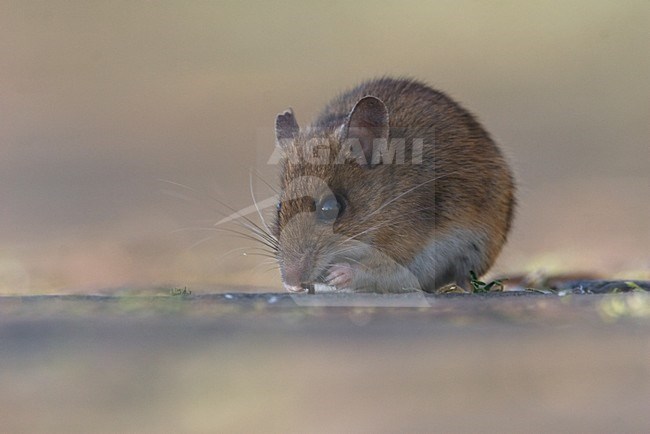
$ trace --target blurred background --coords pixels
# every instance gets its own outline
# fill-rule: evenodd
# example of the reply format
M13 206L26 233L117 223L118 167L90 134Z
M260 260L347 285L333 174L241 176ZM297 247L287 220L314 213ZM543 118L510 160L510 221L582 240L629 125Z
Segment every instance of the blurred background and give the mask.
M511 238L492 273L591 271L608 277L644 278L650 267L650 172L650 4L646 1L577 0L569 2L392 1L176 2L134 1L126 2L0 1L0 294L101 291L116 288L179 286L215 291L223 287L280 289L279 275L258 257L241 255L251 244L213 229L216 220L252 204L251 187L258 201L270 197L277 167L267 164L274 144L273 126L275 114L291 105L302 125L309 121L333 95L365 79L382 75L410 75L445 91L477 115L510 157L519 181L519 208Z

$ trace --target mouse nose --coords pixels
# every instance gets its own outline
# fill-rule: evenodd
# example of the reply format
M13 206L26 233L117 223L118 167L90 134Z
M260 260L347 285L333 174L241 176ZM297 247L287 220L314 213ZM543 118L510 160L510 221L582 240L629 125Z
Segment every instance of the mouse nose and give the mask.
M285 289L289 292L294 293L298 293L307 292L309 288L305 288L301 286L293 286L285 284L284 285Z
M283 278L285 286L298 287L300 286L302 279L302 274L298 268L290 267L285 267L283 274Z
M306 283L308 278L308 271L307 262L305 258L303 258L294 264L284 266L282 272L283 282L286 289L292 292L302 292Z

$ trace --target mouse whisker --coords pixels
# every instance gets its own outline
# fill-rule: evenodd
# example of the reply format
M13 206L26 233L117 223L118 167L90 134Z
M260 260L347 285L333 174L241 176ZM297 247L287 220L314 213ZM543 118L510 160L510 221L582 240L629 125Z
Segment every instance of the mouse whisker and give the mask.
M264 178L256 168L251 168L251 173L252 173L260 180L271 190L277 195L279 195L279 191L270 183L266 180Z
M179 187L195 194L199 194L208 198L238 215L238 218L232 221L240 226L252 232L258 236L265 239L269 243L278 246L278 241L272 234L268 227L264 228L247 217L239 214L239 211L226 203L211 195L205 192L181 183L169 180L161 179L159 181ZM227 217L227 214L217 209L216 211L222 216ZM255 203L256 209L257 207L257 203Z
M271 235L271 230L267 224L262 214L255 196L253 188L252 175L252 169L249 173L249 185L251 197L256 210L258 215L259 216L262 223L262 224L266 230L265 232L269 235Z
M264 244L279 246L279 241L273 235L249 220L250 219L244 218L248 222L243 222L238 219L233 220L232 222L242 228L250 232L260 239L260 240L264 240Z
M401 193L392 199L384 203L365 217L362 221L363 222L367 221L368 219L387 206L411 192L428 184L435 181L447 176L454 175L457 171L447 174L443 175L432 178L425 181Z
M366 229L351 236L347 238L344 242L355 241L358 237L368 233L372 231L375 231L383 227L383 225L378 225L380 226L374 226Z
M214 260L217 262L221 262L224 258L229 256L233 253L237 251L244 251L248 249L248 247L238 247L229 250L221 255L220 255Z
M265 246L269 248L271 251L276 252L278 247L277 243L272 243L263 238L260 238L254 233L241 232L233 229L225 228L211 228L212 231L218 232L222 232L235 235L235 236L260 243Z
M401 213L396 220L384 222L380 224L366 229L354 235L349 237L348 240L352 240L356 238L369 232L378 230L383 228L400 225L405 222L410 224L410 216L421 212L427 210L434 209L434 206L425 207L417 208L405 213Z
M267 232L256 224L252 222L247 218L243 217L247 222L247 223L236 220L232 222L243 228L249 231L267 243L275 245L279 245L278 240L271 234Z
M273 272L278 270L280 268L276 265L271 267L271 264L265 264L261 263L263 264L259 264L252 270L260 271L263 273L268 273Z
M362 263L360 261L350 257L346 256L341 256L342 258L343 259L349 262L356 263L354 264L362 265Z
M267 254L263 253L259 253L247 251L246 253L245 251L246 256L257 256L264 257L270 259L276 260L276 256L274 255Z
M268 273L278 268L277 263L274 267L270 267L271 264L267 262L262 261L256 265L252 268L251 267L251 271L257 274L261 272L262 273ZM266 267L264 268L261 267Z
M210 236L203 238L197 241L188 247L187 250L191 250L206 242L211 240L214 239L214 235L210 235Z
M356 249L352 248L342 248L333 251L332 254L333 257L337 257L342 256L350 252L355 252Z

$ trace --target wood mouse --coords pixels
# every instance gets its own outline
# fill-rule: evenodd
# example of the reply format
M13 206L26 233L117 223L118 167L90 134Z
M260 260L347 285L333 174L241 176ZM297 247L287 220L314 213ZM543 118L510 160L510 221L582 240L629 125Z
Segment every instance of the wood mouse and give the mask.
M290 292L304 292L317 285L340 291L393 292L420 290L430 292L452 282L468 290L470 270L480 276L490 268L504 244L511 225L515 203L515 187L512 172L501 151L475 117L444 93L415 80L383 77L365 82L333 99L311 125L300 129L291 108L276 117L276 148L280 153L280 191L276 217L271 229L283 284Z

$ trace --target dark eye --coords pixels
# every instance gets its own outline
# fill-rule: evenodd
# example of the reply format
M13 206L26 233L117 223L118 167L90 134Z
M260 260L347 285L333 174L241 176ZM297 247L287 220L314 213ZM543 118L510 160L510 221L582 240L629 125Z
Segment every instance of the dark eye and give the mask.
M317 218L322 221L333 221L340 216L343 212L345 208L345 203L342 197L335 195L329 195L320 200L317 206L316 213L317 211Z

